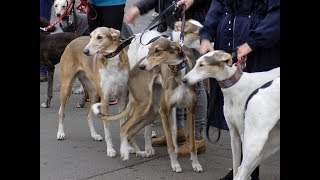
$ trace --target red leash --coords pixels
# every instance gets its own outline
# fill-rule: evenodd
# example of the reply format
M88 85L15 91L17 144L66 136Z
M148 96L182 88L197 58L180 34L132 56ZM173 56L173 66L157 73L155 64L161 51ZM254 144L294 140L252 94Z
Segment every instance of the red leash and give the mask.
M77 9L87 14L87 15L91 20L95 20L97 17L97 13L95 9L88 3L88 0L80 0L81 3L80 4L76 9ZM89 16L90 9L93 9L95 13L95 16L93 18Z
M39 27L41 28L40 29L44 31L48 31L50 29L59 22L61 21L63 17L67 14L69 9L75 0L71 0L67 7L65 11L58 19L48 26L44 28Z

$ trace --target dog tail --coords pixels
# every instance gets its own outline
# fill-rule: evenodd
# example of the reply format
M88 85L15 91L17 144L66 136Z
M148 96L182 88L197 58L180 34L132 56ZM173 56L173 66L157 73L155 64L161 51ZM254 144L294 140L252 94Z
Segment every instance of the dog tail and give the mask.
M132 99L130 94L129 96L129 100L127 104L125 109L120 113L112 116L103 116L102 119L108 121L114 121L122 119L128 115L130 113L131 109Z

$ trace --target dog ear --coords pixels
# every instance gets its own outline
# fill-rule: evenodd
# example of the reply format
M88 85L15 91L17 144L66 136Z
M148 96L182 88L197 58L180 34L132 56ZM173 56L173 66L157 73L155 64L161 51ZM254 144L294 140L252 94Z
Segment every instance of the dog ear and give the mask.
M229 65L231 64L232 66L232 56L230 54L223 51L219 51L214 54L216 59L219 61L220 61L226 62L226 60L228 65Z
M171 48L175 49L179 51L179 55L182 57L184 57L185 56L184 51L183 52L181 45L180 47L179 43L175 42L170 42L170 44Z
M118 40L120 37L120 31L116 29L110 28L110 35L113 41L114 40Z

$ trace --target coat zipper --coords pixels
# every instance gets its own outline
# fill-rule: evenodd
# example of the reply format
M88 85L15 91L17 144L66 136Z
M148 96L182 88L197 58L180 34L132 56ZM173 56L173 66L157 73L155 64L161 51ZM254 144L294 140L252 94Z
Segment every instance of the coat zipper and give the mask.
M235 47L234 43L235 39L234 41L235 37L234 38L235 30L235 25L236 17L235 15L233 22L233 50L235 49L234 45Z

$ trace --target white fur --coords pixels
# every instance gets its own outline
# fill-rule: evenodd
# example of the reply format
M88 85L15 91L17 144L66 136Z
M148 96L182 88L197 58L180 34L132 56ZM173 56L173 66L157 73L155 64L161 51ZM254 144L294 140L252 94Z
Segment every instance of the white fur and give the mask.
M103 140L104 139L100 136L102 135L97 134L97 133L93 125L92 116L93 115L88 115L88 123L91 135L91 136L94 140L99 141Z
M81 94L85 91L84 90L82 83L79 88L75 90L72 90L72 93L77 94Z
M142 45L148 43L149 41L155 37L160 36L161 36L161 33L157 32L159 31L152 30L143 34L142 38L141 40L143 44L140 43L140 40L141 34L137 34L135 38L134 38L129 46L128 53L130 68L131 70L137 62L144 57L146 57L148 53L149 49L148 49L151 43L147 45Z
M91 109L95 115L98 115L100 113L100 109L99 109L101 105L101 103L96 103L92 105Z
M195 20L191 19L190 19L187 21L201 28L204 26L199 22Z
M190 158L192 161L192 166L194 171L197 172L203 172L202 167L199 162L196 154L191 153L191 158Z
M127 136L125 136L122 141L120 147L120 152L122 160L125 161L129 159L129 144Z
M276 68L267 72L248 73L244 72L239 81L229 88L223 88L222 90L224 97L224 113L230 132L232 153L233 157L233 171L235 180L244 180L248 179L253 170L266 158L280 149L280 68ZM184 77L191 84L203 79L210 77L216 78L219 81L226 79L232 75L237 70L235 66L230 67L225 64L223 70L221 71L210 74L205 68L197 66ZM274 80L269 87L259 90L257 94L252 97L248 104L246 112L245 109L245 104L250 94L255 90L270 80ZM211 52L201 57L213 55L216 52ZM241 146L243 149L243 159L241 163ZM206 73L202 73L202 76L195 76L203 71L207 71ZM200 57L197 64L205 60Z
M189 105L192 101L192 93L187 87L186 89L186 85L181 83L173 92L173 93L170 98L170 102L172 103L176 102L177 103L177 107L180 107L189 106Z
M170 159L171 161L171 165L173 172L182 172L182 169L178 161L177 160L177 154L175 153L171 153L173 154L169 154Z
M65 138L64 128L63 123L59 123L59 125L57 135L57 139L60 140L64 140Z

